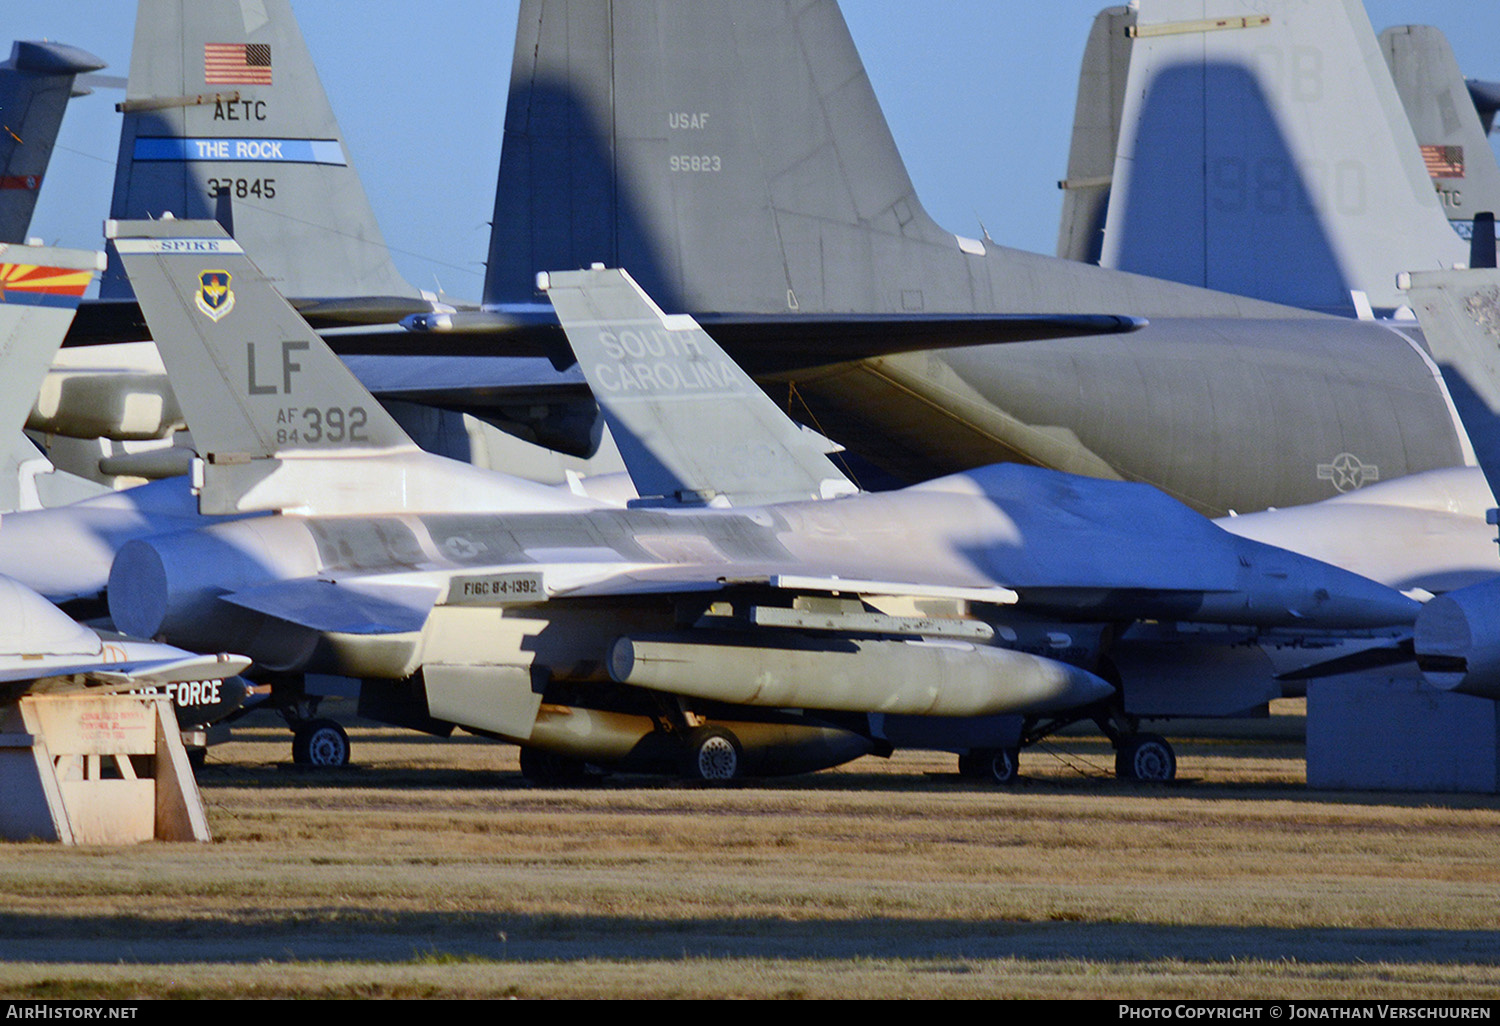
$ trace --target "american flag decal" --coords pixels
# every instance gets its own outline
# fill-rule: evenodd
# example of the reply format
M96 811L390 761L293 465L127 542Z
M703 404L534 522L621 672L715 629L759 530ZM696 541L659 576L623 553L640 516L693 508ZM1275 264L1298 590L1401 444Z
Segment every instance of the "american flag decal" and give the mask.
M1431 178L1465 178L1463 146L1448 146L1423 144L1421 149L1425 165Z
M204 48L205 83L210 85L225 84L272 85L271 47L267 44L227 43L205 43Z

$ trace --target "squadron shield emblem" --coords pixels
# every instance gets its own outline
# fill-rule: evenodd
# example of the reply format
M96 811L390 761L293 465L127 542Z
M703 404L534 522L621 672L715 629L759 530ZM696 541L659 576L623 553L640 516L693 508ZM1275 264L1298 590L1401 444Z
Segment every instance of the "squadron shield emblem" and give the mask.
M196 305L199 310L216 323L235 307L235 295L230 286L232 276L225 270L208 270L199 273L200 286L195 295Z

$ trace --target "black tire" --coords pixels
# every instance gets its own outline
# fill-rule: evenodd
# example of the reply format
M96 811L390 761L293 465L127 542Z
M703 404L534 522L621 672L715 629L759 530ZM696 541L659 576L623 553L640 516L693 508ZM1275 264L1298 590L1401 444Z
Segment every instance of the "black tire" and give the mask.
M1011 785L1017 780L1019 765L1019 750L1015 748L997 749L975 749L958 759L960 772L967 779L1001 785Z
M1116 756L1116 774L1118 779L1160 783L1168 783L1175 779L1176 771L1175 751L1167 740L1157 734L1141 733L1122 738L1118 746Z
M296 765L320 768L345 767L350 762L350 742L344 729L336 722L330 719L315 719L302 724L296 728L293 741L293 758Z
M575 786L584 782L587 776L586 764L582 761L550 751L524 746L519 751L520 771L528 782L537 787L560 787Z
M690 780L713 783L726 783L740 778L743 768L742 747L732 731L719 727L700 727L689 734L687 741L687 750L683 766L684 775Z

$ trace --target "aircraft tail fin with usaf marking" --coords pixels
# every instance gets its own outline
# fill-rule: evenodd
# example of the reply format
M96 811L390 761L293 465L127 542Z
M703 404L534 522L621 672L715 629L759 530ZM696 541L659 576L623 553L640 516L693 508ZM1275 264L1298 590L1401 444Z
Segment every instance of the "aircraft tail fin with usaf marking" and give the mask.
M169 212L181 219L216 219L253 254L283 294L293 298L329 320L391 320L430 307L395 268L287 0L241 3L234 0L140 0L111 211L116 220L159 218ZM129 298L129 283L119 266L111 264L101 288L102 299Z
M1401 271L1449 267L1467 261L1466 248L1448 226L1366 13L1358 0L1309 4L1294 0L1234 0L1216 5L1210 20L1197 0L1142 0L1137 12L1100 261L1104 266L1331 312L1354 312L1360 304L1350 293L1363 292L1376 309L1395 309L1405 302L1394 281Z
M855 492L857 488L827 459L828 441L792 422L689 315L666 315L625 271L599 269L548 273L541 279L640 495L690 503L723 501L735 505L827 497Z
M1477 212L1500 213L1500 169L1450 44L1439 28L1413 25L1388 28L1379 35L1379 44L1420 147L1423 160L1447 216L1461 236L1469 237Z
M923 209L837 4L830 0L739 2L732 0L642 0L627 5L581 0L521 0L484 297L488 307L535 302L536 273L595 264L624 268L668 312L752 317L970 314L1192 316L1299 316L1297 311L1023 252L945 231Z
M75 94L75 76L105 67L104 61L78 48L45 41L16 41L9 60L0 65L0 242L23 242L69 98Z

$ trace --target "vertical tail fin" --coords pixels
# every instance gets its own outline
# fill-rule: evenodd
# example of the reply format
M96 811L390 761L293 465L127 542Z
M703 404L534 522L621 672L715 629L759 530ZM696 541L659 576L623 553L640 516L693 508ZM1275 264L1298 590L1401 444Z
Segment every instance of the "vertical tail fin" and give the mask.
M737 505L825 497L857 490L827 459L825 441L794 424L689 315L666 315L625 271L600 269L546 274L547 292L641 497L660 496L686 502L726 501Z
M241 3L230 0L140 0L111 212L116 220L158 218L169 212L182 219L224 219L285 295L300 298L369 297L418 299L419 294L396 271L287 0ZM129 297L130 285L116 263L111 265L100 291L105 298Z
M1496 114L1500 109L1500 83L1475 79L1466 79L1466 85L1486 136L1493 133Z
M1403 301L1393 282L1401 270L1447 267L1466 259L1463 245L1448 228L1360 0L1308 4L1295 0L1239 0L1214 6L1214 19L1204 20L1202 4L1184 0L1141 0L1101 260L1107 266L1313 308L1349 311L1351 291L1364 291L1375 307L1395 308Z
M1418 272L1403 277L1411 305L1419 319L1427 345L1439 367L1479 463L1493 490L1500 494L1500 270L1461 270Z
M858 249L857 234L819 240L818 220L849 229L862 224L897 237L953 243L925 217L835 4L646 2L628 6L563 0L525 0L521 6L485 296L486 303L531 295L536 271L601 263L630 269L645 290L672 308L766 312L830 308L876 301L816 266L821 244ZM841 146L860 159L857 168L841 162Z
M80 49L53 42L14 42L10 60L0 65L0 242L20 242L24 241L66 105L74 90L75 76L105 67L104 61Z
M0 457L0 509L13 510L38 504L34 462L43 458L21 432L35 401L42 381L70 325L80 299L101 266L102 255L96 252L0 244L0 443L7 447Z
M199 452L210 464L235 465L296 450L337 452L415 448L408 437L288 303L216 221L161 221L107 222L106 236L133 285Z
M1471 234L1475 214L1483 211L1500 212L1500 169L1448 40L1439 29L1429 26L1400 26L1386 29L1379 37L1380 46L1421 149L1423 160L1447 216L1462 237Z
M1081 66L1066 179L1058 183L1064 194L1056 256L1092 264L1099 264L1121 122L1132 44L1130 33L1137 21L1135 8L1109 7L1097 14L1087 41Z

